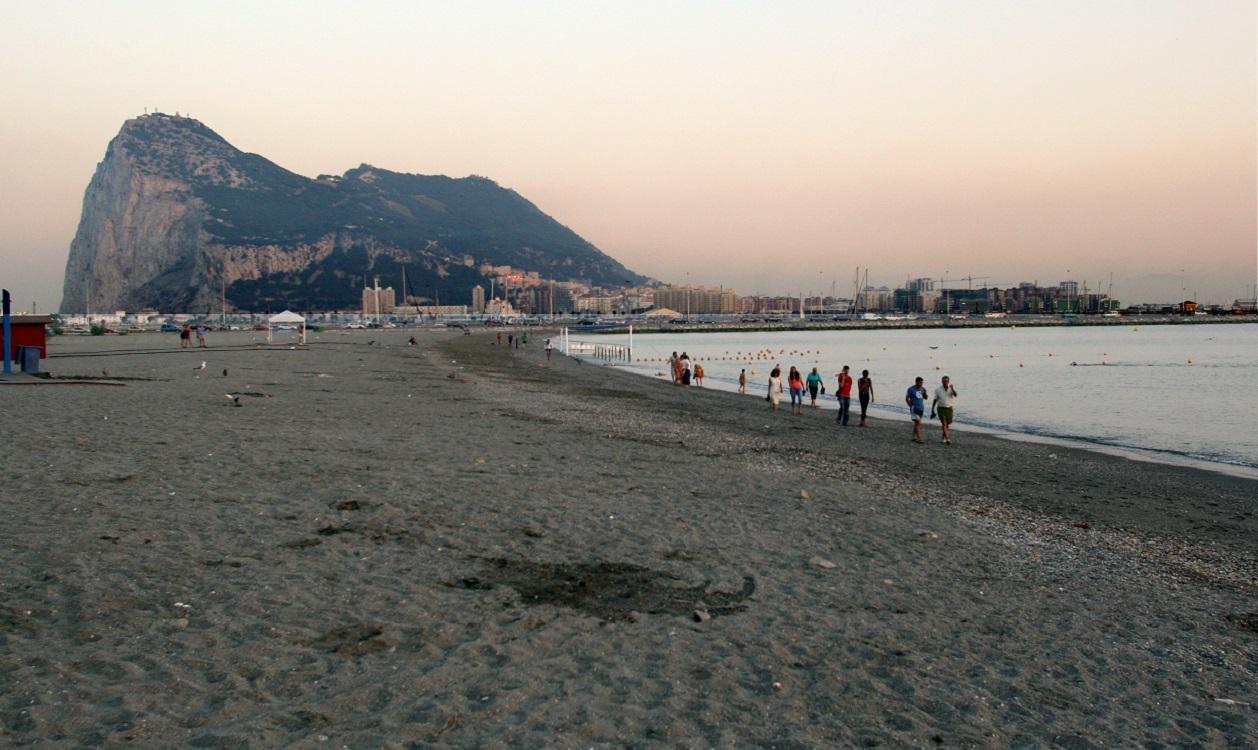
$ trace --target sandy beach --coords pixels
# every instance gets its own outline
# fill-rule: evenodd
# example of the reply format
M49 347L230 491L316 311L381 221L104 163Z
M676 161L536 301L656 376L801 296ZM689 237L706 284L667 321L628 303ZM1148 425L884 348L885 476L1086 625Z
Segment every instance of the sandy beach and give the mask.
M49 384L0 386L0 410L6 426L0 583L0 744L16 747L391 748L572 747L1253 747L1258 738L1258 481L961 431L944 447L931 423L925 446L909 443L909 421L873 420L870 429L835 426L832 412L771 413L761 398L680 387L557 355L548 366L536 330L524 350L497 346L489 329L465 336L443 331L325 331L304 348L253 346L255 333L212 334L210 349L179 351L176 335L52 339Z

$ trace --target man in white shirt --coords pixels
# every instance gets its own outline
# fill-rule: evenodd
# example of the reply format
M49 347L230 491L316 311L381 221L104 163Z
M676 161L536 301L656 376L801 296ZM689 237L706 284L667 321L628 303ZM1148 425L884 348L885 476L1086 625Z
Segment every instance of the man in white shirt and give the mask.
M938 414L942 430L942 442L950 445L950 428L954 415L954 407L957 391L951 384L949 376L943 376L940 387L936 389L931 406L931 417L934 418Z

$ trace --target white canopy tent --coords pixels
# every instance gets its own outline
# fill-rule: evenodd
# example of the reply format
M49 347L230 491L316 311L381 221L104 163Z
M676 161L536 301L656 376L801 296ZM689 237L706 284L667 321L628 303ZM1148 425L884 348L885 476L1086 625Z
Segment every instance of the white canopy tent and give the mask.
M275 329L278 324L294 324L298 326L299 336L298 343L302 345L306 344L306 328L305 317L286 309L282 312L268 318L267 337L268 344L273 343L273 334Z

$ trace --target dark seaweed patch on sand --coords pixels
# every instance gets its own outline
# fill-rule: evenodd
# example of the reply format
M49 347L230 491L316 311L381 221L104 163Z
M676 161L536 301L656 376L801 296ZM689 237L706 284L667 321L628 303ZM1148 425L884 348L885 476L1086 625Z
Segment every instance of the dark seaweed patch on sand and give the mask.
M307 645L318 650L354 657L388 649L393 645L379 637L383 634L382 626L374 624L355 624L336 628L315 639L310 640Z
M1250 612L1248 613L1236 613L1227 615L1226 618L1234 625L1240 629L1255 633L1258 633L1258 612Z
M483 573L484 581L515 589L522 604L531 606L547 604L569 608L609 621L628 621L634 612L655 615L687 615L701 609L713 617L743 611L747 606L741 603L753 594L756 588L754 578L746 575L741 591L727 592L709 589L710 581L691 587L680 586L676 577L664 572L626 563L604 563L554 564L495 558L486 563Z

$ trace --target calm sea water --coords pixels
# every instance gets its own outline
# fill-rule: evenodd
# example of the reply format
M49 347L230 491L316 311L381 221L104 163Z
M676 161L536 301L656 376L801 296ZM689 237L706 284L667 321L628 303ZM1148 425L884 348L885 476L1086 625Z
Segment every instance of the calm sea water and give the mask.
M1140 457L1237 467L1242 474L1258 474L1258 324L1210 325L968 329L757 332L634 335L635 363L623 367L654 377L672 351L687 352L704 367L708 386L735 391L739 370L747 369L750 395L762 399L772 365L795 366L808 373L815 365L826 380L825 408L834 408L835 373L846 363L856 375L868 368L875 384L874 416L907 419L903 393L919 374L932 394L942 375L949 375L958 391L957 423L991 430L1126 450ZM586 336L585 341L627 344L627 336Z

